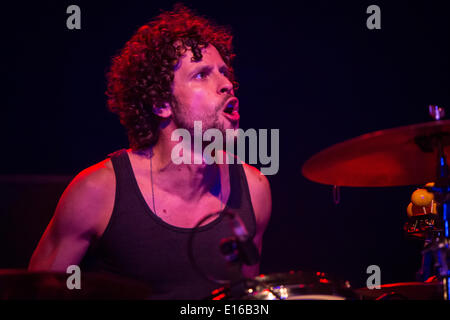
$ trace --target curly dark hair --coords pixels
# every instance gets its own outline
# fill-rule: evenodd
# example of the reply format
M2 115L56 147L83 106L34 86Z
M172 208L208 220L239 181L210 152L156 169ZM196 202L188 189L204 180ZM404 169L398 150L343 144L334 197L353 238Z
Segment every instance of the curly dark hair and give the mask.
M197 61L202 59L201 49L213 44L230 70L230 79L236 90L238 86L231 64L234 57L232 45L232 36L228 27L219 27L209 19L199 16L183 5L178 3L174 7L173 11L162 12L157 17L141 27L126 44L119 54L112 59L112 65L107 75L107 86L108 106L109 110L119 115L121 124L126 128L130 145L133 150L138 150L146 148L154 144L158 138L158 127L162 119L152 112L152 107L175 102L171 88L174 76L174 70L180 58L187 50L191 50L193 55L192 60Z

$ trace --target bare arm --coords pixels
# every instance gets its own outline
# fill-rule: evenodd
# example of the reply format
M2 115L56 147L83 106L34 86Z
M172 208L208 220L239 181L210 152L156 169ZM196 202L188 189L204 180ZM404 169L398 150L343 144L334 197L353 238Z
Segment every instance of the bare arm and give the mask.
M260 171L255 168L245 164L243 164L245 171L250 191L251 200L255 214L256 222L256 233L254 239L255 244L259 250L260 256L262 251L262 242L264 233L270 219L272 206L270 186L268 180L265 176L260 174ZM260 263L250 266L243 265L242 269L243 275L248 278L256 277L259 273Z
M54 214L31 258L28 269L32 271L45 270L65 272L69 265L78 265L85 254L92 240L105 230L108 214L112 213L115 190L115 177L110 163L106 160L85 170L78 174L65 190L59 201Z

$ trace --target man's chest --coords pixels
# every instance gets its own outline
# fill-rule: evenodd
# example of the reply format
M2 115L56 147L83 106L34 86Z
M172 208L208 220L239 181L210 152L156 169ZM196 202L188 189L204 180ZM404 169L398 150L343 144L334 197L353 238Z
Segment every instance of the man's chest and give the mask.
M176 190L164 190L155 185L152 186L151 182L143 177L136 177L140 194L145 202L145 204L150 210L154 214L167 223L174 226L184 228L192 228L202 219L211 214L219 212L225 208L230 192L229 188L223 187L214 194L210 192L206 192L203 196L183 199L177 194ZM200 225L205 225L218 217L212 216Z

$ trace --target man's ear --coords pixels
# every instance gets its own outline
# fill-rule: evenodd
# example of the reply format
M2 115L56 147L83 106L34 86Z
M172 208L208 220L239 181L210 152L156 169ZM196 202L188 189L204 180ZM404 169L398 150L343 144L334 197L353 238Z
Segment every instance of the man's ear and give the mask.
M172 114L172 108L170 104L166 102L164 104L160 105L153 105L152 110L156 115L162 118L169 118Z

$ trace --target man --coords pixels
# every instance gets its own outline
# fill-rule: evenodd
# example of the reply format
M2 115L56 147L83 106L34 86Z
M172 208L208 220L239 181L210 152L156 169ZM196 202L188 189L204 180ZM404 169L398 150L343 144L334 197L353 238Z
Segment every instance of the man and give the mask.
M246 164L174 164L171 157L173 148L178 142L171 139L174 129L186 129L194 136L194 121L201 121L203 131L214 127L225 133L225 129L237 129L239 124L238 101L234 94L236 84L233 77L231 35L204 18L195 15L185 7L179 5L171 12L161 13L157 18L140 28L113 62L108 77L108 103L111 110L119 115L121 122L127 130L131 148L113 153L105 160L86 169L76 176L62 195L51 221L31 258L29 270L49 270L65 272L68 265L80 265L82 271L109 272L140 280L149 285L156 299L199 299L207 297L218 285L204 278L225 279L228 274L227 263L219 250L220 240L233 235L230 225L223 212L231 209L239 215L257 247L261 251L263 234L270 217L271 198L268 180L256 169ZM189 258L188 245L192 229L204 216L218 212L202 223L192 240L192 250L197 270ZM244 277L255 277L259 272L259 265L241 267ZM199 156L193 149L185 151L191 159Z

